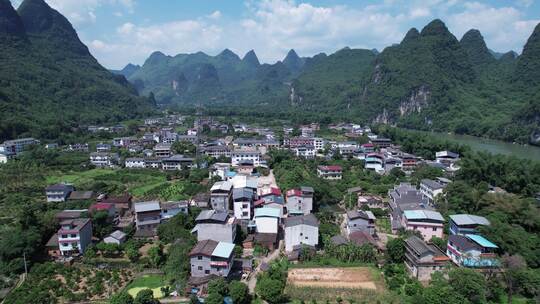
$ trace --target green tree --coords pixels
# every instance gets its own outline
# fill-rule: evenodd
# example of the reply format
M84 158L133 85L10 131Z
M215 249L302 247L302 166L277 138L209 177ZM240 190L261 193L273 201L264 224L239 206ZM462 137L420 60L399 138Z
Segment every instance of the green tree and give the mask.
M228 285L224 278L220 277L210 281L208 284L208 293L216 293L221 295L224 296L228 294Z
M485 303L486 299L486 287L487 287L485 279L483 275L471 269L463 268L454 268L449 272L448 277L448 282L453 289L471 303Z
M263 276L259 279L258 279L255 291L264 300L274 304L279 303L283 301L283 296L282 292L284 287L282 282L277 279L273 279L267 276Z
M208 304L223 304L224 299L223 295L220 294L215 292L209 292L207 298L206 296L205 303Z
M156 268L160 266L163 262L164 261L163 246L160 244L157 245L152 247L148 250L148 254L150 261L151 265Z
M387 243L387 260L392 263L400 263L404 261L405 249L405 242L402 238L398 238L390 239Z
M137 294L133 303L136 304L160 304L159 300L155 299L153 293L154 292L150 289L144 289L140 291Z
M135 302L134 301L133 297L126 292L121 292L114 295L110 298L108 303L111 304L132 304Z
M171 149L177 154L178 154L191 155L189 156L195 155L197 149L195 145L189 142L185 141L176 141L171 147Z
M229 294L235 304L244 304L249 303L249 293L248 286L245 284L239 281L232 281L229 285Z

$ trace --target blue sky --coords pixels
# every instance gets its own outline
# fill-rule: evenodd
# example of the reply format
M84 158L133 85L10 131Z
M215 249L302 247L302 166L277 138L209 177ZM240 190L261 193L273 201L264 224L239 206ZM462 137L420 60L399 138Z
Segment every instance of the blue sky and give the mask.
M65 15L72 23L95 57L107 68L121 68L128 63L143 64L145 59L155 50L170 55L203 51L214 56L227 47L241 56L253 48L262 62L274 62L283 58L288 50L293 48L302 56L310 56L322 52L331 53L346 46L358 48L376 48L380 50L401 40L407 30L414 26L420 29L436 17L442 19L458 39L470 28L477 28L483 33L489 48L500 52L514 50L519 53L534 28L540 21L540 3L534 0L483 1L447 0L374 0L364 1L342 0L191 0L45 0L53 7ZM22 0L11 0L16 7Z

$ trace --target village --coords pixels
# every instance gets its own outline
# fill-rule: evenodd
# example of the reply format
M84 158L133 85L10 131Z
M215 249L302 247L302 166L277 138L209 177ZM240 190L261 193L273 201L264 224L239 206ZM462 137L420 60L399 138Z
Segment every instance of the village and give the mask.
M45 245L49 259L65 265L78 265L85 256L115 252L116 258L127 244L136 239L138 255L148 255L148 249L156 246L162 250L159 228L179 217L192 218L193 226L184 226L196 241L188 250L189 275L185 284L174 287L160 280L159 286L145 286L154 290L154 297L181 302L195 296L201 300L208 296L211 282L221 277L229 281L238 280L246 284L250 294L256 294L257 279L274 264L284 260L293 265L312 261L312 268L291 268L287 284L303 287L344 287L382 292L384 285L372 271L383 266L388 243L404 235L403 263L409 277L427 285L434 273L446 271L451 265L491 273L499 271L501 252L496 244L483 236L479 228L490 225L490 220L475 214L451 214L445 218L437 209L437 203L444 200L445 190L460 167L460 155L452 151L437 151L434 159L427 159L405 152L390 139L379 136L368 127L352 124L329 125L328 129L346 140L340 141L316 136L321 127L316 123L294 127L284 127L279 134L270 128L250 126L246 124L224 124L213 118L196 117L191 126L186 126L186 116L170 116L146 119L134 135L91 144L85 143L66 145L46 144L44 148L60 150L64 153L79 152L88 153L90 166L104 170L153 170L179 173L203 168L208 175L203 179L207 190L193 194L183 200L143 199L128 192L118 195L82 189L68 182L51 183L43 191L43 203L66 205L87 202L87 208L65 208L54 215L58 229ZM363 171L382 177L400 172L402 178L384 193L370 193L358 185L347 188L341 201L332 209L331 234L321 226L323 202L312 184L307 183L291 188L281 188L269 164L273 162L272 151L279 151L299 160L321 160L313 175L329 185L339 183L345 173L343 166L335 164L331 160L360 161ZM372 262L375 267L332 267L320 272L315 257L337 251L348 246L367 252L366 262ZM0 162L9 162L31 145L42 145L36 138L5 141L0 148ZM431 179L425 178L412 182L409 177L421 166L433 168L441 174ZM125 128L88 127L89 132L116 132ZM117 287L126 289L134 298L141 288L131 288L127 281ZM500 187L490 187L489 193L505 193ZM109 226L106 235L96 226ZM178 126L183 126L184 133L177 132ZM336 272L329 276L323 272Z

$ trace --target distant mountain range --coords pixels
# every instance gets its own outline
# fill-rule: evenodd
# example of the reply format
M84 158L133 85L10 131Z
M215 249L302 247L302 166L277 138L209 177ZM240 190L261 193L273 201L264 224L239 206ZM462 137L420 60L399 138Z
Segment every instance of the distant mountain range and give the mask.
M261 64L252 50L242 58L227 49L215 57L200 52L193 54L180 54L173 57L154 52L141 67L130 65L120 72L144 95L153 92L158 103L191 105L199 103L227 108L248 106L255 109L264 107L299 117L307 115L312 118L332 120L354 119L359 121L391 124L409 128L452 132L497 138L512 141L540 143L540 84L540 26L536 27L519 57L514 51L501 54L490 51L479 30L471 29L459 40L450 32L441 20L433 20L420 31L414 28L408 31L401 43L386 48L382 51L344 48L331 55L321 54L308 58L302 58L292 49L282 61L272 64Z
M122 119L137 117L153 111L156 102L146 97L139 97L135 88L122 77L111 73L100 65L89 52L87 47L80 41L74 29L66 18L51 8L42 0L24 0L16 12L9 0L0 0L0 140L22 136L32 136L55 139L61 134L73 133L80 124L111 122L117 122Z

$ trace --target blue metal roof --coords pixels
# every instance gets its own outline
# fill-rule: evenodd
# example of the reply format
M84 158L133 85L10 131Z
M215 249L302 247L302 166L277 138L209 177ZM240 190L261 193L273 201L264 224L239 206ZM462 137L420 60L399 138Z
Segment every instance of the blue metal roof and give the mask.
M428 219L440 221L444 221L444 219L440 213L435 211L425 210L406 210L403 212L405 217L409 220L422 219Z
M215 256L225 258L229 258L231 255L234 249L235 245L232 243L223 242L219 242L212 253L212 256Z
M493 243L480 235L470 234L465 235L470 239L478 244L483 247L488 248L498 248L498 246Z
M259 208L255 209L255 217L274 217L279 218L280 216L280 209L276 208L272 208L268 207L269 208L262 207L264 208Z

